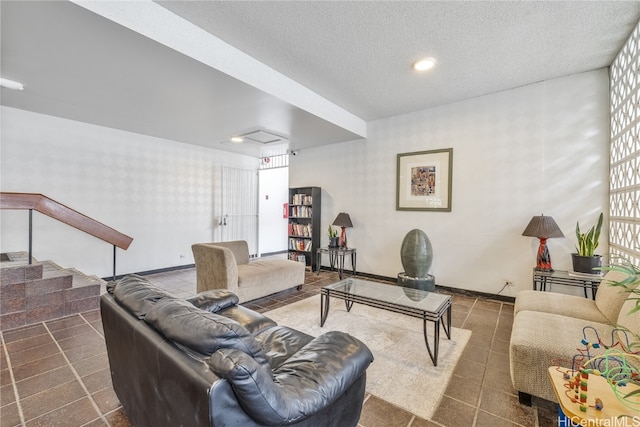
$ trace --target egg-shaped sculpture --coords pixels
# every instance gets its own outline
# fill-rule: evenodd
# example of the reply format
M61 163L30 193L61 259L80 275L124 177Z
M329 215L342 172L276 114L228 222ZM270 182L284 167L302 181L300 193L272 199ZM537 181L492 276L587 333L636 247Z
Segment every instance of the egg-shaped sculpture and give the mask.
M417 278L423 278L428 276L428 271L430 270L433 258L433 252L430 240L426 234L422 230L416 229L412 229L404 238L401 247L401 260L406 276Z

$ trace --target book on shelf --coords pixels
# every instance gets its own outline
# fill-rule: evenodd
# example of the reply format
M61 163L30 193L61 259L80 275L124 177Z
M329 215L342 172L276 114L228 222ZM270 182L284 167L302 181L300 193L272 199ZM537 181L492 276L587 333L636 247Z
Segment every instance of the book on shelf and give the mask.
M311 232L312 228L311 224L301 224L289 223L289 235L292 236L306 237L310 237L312 236Z
M291 260L303 263L307 264L306 263L306 255L301 253L295 252L290 252L288 255L288 259Z
M308 239L293 238L289 238L289 249L292 250L297 250L301 251L310 252L312 247L312 241Z
M298 217L311 218L312 216L312 211L311 207L305 206L292 206L291 209L291 217Z
M312 205L312 197L313 196L300 193L299 193L292 195L292 204L297 205Z

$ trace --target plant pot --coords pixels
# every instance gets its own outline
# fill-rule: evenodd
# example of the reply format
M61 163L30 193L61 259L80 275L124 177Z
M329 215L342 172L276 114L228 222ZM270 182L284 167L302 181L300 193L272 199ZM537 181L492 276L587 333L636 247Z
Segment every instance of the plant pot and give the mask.
M332 237L330 238L329 239L329 247L331 248L335 248L339 246L339 237Z
M602 256L598 255L592 256L580 256L576 253L572 253L573 270L576 272L591 274L602 274L601 270L594 269L602 266Z

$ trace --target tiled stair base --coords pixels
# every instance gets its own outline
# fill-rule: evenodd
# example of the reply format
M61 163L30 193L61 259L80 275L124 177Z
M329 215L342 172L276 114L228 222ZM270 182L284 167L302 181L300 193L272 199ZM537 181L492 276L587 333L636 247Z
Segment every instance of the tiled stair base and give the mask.
M21 257L22 253L2 254L0 265L0 330L8 330L31 324L97 309L99 305L100 287L105 284L103 280L96 277L89 277L74 269L64 269L50 261L38 262L28 265L26 256Z

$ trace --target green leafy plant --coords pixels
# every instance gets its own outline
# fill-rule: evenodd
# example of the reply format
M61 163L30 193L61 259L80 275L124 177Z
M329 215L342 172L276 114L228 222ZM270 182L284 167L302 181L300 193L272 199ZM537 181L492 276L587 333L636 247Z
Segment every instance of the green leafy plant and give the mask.
M622 261L622 262L606 267L602 267L601 270L622 272L626 277L622 280L615 282L610 282L608 285L622 287L634 296L629 298L635 302L635 307L627 314L631 314L640 311L640 266L637 266L627 261Z
M636 312L640 311L640 265L634 265L631 261L623 260L601 269L607 271L616 271L625 275L624 279L614 282L610 282L609 286L623 287L626 291L633 295L628 298L634 302L634 307L626 314L631 315ZM640 352L640 336L625 328L622 328L634 338L629 344L629 351L632 357L637 357ZM640 394L640 388L623 395L623 399L629 399ZM636 385L640 385L640 378L631 378L627 381Z
M329 238L336 238L338 236L337 231L330 226L328 228L328 234Z
M600 213L597 224L590 229L585 233L581 233L579 223L576 223L576 236L579 244L576 246L576 250L579 256L594 256L596 247L598 247L600 234L603 222L603 213Z

